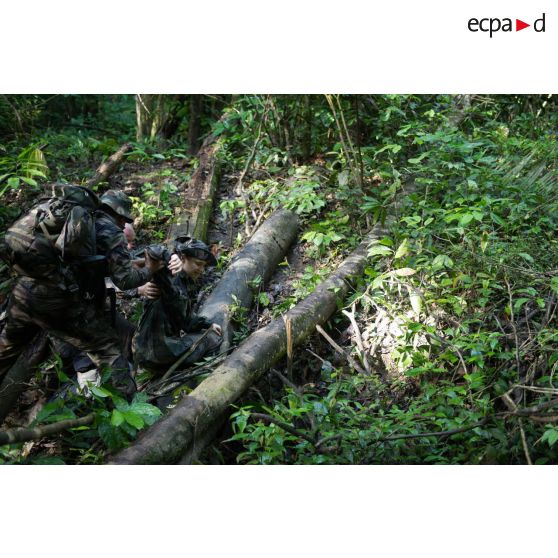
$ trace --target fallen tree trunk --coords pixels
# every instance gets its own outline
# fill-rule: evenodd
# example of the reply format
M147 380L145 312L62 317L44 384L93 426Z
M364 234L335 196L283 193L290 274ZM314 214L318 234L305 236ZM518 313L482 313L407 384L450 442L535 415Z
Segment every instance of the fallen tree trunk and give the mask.
M249 283L260 276L263 282L267 281L276 267L280 263L296 236L298 225L298 216L293 212L286 210L278 210L271 215L254 234L250 240L234 259L221 279L205 302L200 310L200 314L206 317L211 321L222 326L223 334L223 340L221 351L227 351L233 338L232 316L234 305L239 305L245 308L250 308L254 295L254 289Z
M0 423L2 423L15 404L19 396L28 386L30 381L35 373L37 368L43 361L46 356L48 348L48 343L45 332L41 332L35 337L8 372L0 385Z
M125 154L132 149L132 144L126 143L115 153L100 165L95 172L95 175L84 184L90 188L105 180L114 173L120 164Z
M207 443L206 433L212 430L226 415L233 403L268 369L285 356L287 348L287 335L284 319L276 319L267 326L255 332L247 339L205 380L173 409L171 413L153 426L132 445L113 457L111 464L176 463L184 455L186 459L199 453L191 449L200 443ZM355 250L328 279L320 284L311 295L291 309L286 315L292 326L293 343L297 345L313 333L317 325L325 323L338 307L338 303L346 297L350 287L348 281L362 274L366 263L368 248L371 242L387 235L387 228L378 223Z
M217 136L211 135L206 138L197 154L199 165L191 178L185 191L182 196L179 213L175 217L168 231L168 240L172 241L179 236L189 236L206 241L209 221L213 207L213 200L220 177L220 165L217 156L220 146Z

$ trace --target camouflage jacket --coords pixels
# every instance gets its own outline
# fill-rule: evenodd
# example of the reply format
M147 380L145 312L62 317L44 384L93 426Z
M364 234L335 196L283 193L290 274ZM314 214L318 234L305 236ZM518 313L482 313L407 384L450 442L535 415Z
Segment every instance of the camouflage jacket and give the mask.
M107 274L119 289L125 290L140 286L146 283L151 277L149 270L145 268L141 269L135 268L132 264L132 258L130 253L127 248L127 243L125 238L123 232L112 218L106 213L102 211L97 211L95 224L96 228L97 254L106 256L107 262Z
M161 291L161 297L156 300L150 300L145 303L144 311L133 341L134 359L139 365L154 368L171 364L192 347L195 338L191 335L211 326L211 322L205 318L194 313L198 289L194 282L183 273L171 277L169 270L165 269L155 273L153 280L159 287Z
M180 324L178 333L181 330L188 333L197 332L211 326L211 322L204 317L194 313L194 309L197 301L197 297L199 289L194 281L187 276L184 272L181 272L172 278L172 294L163 297L166 301L170 301L172 309L167 310L179 316L178 324Z

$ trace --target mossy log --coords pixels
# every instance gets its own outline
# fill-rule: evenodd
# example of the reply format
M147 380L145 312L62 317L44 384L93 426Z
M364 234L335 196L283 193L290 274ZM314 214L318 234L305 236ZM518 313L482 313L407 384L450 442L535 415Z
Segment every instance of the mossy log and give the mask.
M194 173L181 197L181 201L178 207L178 211L168 231L168 238L171 243L176 237L186 235L206 241L209 221L212 213L214 197L220 177L220 166L217 154L220 148L220 144L216 136L211 135L206 138L197 155L200 164Z
M299 221L296 213L286 210L278 210L271 215L254 234L250 240L232 261L223 276L201 308L199 312L213 322L222 326L223 335L222 351L228 350L233 337L232 317L233 309L237 305L248 309L252 303L255 289L250 284L259 276L263 282L267 281L276 267L280 263L296 236Z
M4 378L0 385L0 425L15 404L21 393L28 387L30 382L38 367L46 357L48 349L48 343L46 335L43 331L35 337L8 372Z
M185 456L198 454L191 449L200 443L207 443L207 433L226 417L232 404L268 369L285 356L287 349L287 337L284 319L276 319L265 327L255 332L240 345L214 372L186 397L165 417L153 426L132 445L114 456L111 464L175 463ZM325 323L338 308L338 304L344 300L350 288L349 280L362 274L366 263L368 248L371 242L387 235L387 228L378 223L355 250L329 278L316 287L313 293L290 310L286 315L291 322L294 345L298 345L315 331L316 325Z

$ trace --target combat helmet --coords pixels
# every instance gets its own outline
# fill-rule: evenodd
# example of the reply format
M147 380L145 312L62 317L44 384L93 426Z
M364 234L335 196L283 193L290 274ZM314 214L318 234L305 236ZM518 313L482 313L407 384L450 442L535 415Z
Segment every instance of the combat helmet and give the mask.
M132 201L125 193L119 190L109 190L103 194L100 199L102 205L108 208L121 217L127 222L132 223L134 219L131 214L132 206Z
M180 236L175 239L175 252L178 254L199 259L207 262L209 266L216 266L217 261L209 246L203 242L203 241L186 236Z

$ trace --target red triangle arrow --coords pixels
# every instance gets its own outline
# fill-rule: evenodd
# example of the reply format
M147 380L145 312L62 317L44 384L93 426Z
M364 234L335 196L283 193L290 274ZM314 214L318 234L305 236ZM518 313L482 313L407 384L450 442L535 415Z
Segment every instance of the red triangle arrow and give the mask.
M516 19L516 31L519 31L524 29L531 26L530 25L530 24L523 22L522 20Z

